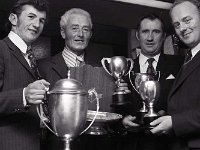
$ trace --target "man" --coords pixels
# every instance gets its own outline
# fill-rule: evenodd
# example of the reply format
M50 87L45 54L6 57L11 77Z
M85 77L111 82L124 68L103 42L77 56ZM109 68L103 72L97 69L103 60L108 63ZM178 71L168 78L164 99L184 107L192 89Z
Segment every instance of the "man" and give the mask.
M87 47L89 42L92 35L92 28L93 24L92 23L90 14L86 11L79 8L73 8L65 12L66 13L61 17L60 24L60 28L61 28L60 32L62 37L65 41L65 46L63 51L52 57L44 59L39 62L39 69L41 74L46 80L50 82L52 86L49 88L51 89L55 82L61 79L71 77L69 78L74 78L81 82L86 91L94 86L99 95L103 93L103 99L108 100L112 99L112 94L114 91L114 82L112 77L104 71L104 69L97 63L90 60L85 52L86 47ZM93 149L102 148L100 149L109 148L105 146L108 139L100 138L102 136L90 136L84 135L79 139L71 143L72 149ZM53 135L48 135L47 144L47 149L63 149L63 142ZM89 109L96 109L95 101L93 104L89 103ZM100 140L105 143L98 147L96 145L97 140Z
M32 68L32 60L27 57L31 55L26 55L27 48L38 38L42 31L46 20L47 4L44 0L18 0L14 5L9 15L9 19L11 30L7 37L0 41L0 106L0 149L9 150L40 150L40 124L38 115L36 113L36 105L42 103L46 91L45 88L49 86L49 83L44 80L37 80L37 76Z
M62 52L59 53L50 59L48 58L40 62L39 61L41 70L40 68L41 73L52 85L58 80L62 78L67 78L68 76L68 71L70 67L78 67L82 66L86 63L87 64L92 64L86 59L85 54L85 49L88 45L90 39L92 35L92 26L93 26L90 15L89 13L81 9L77 8L73 8L68 11L61 17L60 24L60 32L62 37L65 41L65 46Z
M199 95L200 81L199 77L200 73L200 18L200 2L197 0L184 0L180 1L175 1L170 11L173 26L177 34L181 41L189 47L188 54L192 54L191 55L190 59L185 60L185 62L181 69L175 82L170 92L168 100L168 116L163 116L151 123L153 125L157 125L154 129L150 130L155 134L167 134L167 133L173 137L171 145L169 149L172 150L195 150L200 149L200 124L199 120L200 112L199 101L200 93Z
M162 21L159 17L154 14L149 14L140 19L136 35L136 36L139 41L140 47L141 47L141 51L138 57L134 61L134 66L133 71L136 73L140 72L141 73L149 73L148 70L150 66L148 61L153 58L153 63L150 65L153 65L153 72L158 71L157 73L160 73L159 81L161 85L161 91L159 99L154 103L154 110L162 115L166 112L166 108L167 104L166 100L170 88L182 63L182 59L178 56L174 56L164 55L162 51L162 48L165 37L164 25ZM148 134L140 133L133 133L133 136L131 136L133 142L136 141L134 145L132 143L132 147L135 146L136 149L141 150L149 149L156 150L165 149L167 142L167 137L159 137ZM136 116L135 118L136 113L142 106L142 101L139 94L134 90L132 92L132 105L130 115L125 117L123 120L123 124L127 129L139 126L136 122ZM137 138L133 139L134 135Z

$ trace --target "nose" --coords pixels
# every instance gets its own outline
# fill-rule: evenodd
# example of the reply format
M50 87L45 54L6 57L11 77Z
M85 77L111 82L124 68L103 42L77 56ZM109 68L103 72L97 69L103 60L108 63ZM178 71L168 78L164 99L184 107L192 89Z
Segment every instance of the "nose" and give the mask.
M80 29L78 31L78 36L82 37L83 35L83 31L84 30Z
M33 25L35 28L39 28L40 24L40 20L39 19L35 19L33 23Z
M180 31L183 32L187 30L187 25L184 23L180 23Z
M147 41L153 41L153 34L150 32L147 37Z

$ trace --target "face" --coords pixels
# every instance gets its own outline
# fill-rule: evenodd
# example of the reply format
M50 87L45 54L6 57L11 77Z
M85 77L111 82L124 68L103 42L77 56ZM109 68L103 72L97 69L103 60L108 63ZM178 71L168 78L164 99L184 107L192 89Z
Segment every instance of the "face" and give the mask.
M65 46L67 47L76 54L79 55L83 53L85 48L86 48L88 44L92 34L91 30L91 26L90 25L89 20L85 15L77 14L72 14L69 18L66 26L63 32L61 29L61 34L62 36L65 40Z
M172 9L171 13L172 23L175 29L177 35L179 36L180 40L184 42L187 46L192 48L193 47L197 45L200 41L200 15L198 10L196 6L189 2L184 2L180 4L179 4Z
M157 55L159 53L160 53L163 42L165 37L163 32L162 27L161 21L157 19L153 20L147 19L147 18L143 20L142 21L140 24L140 28L138 32L136 33L136 37L138 38L141 49L141 51L145 56L150 57Z
M26 43L29 45L30 44L38 38L42 31L45 23L46 17L46 12L44 11L39 11L32 6L30 5L24 5L22 8L22 12L18 16L15 14L11 14L9 17L9 19L12 25L12 30L21 37L24 41Z

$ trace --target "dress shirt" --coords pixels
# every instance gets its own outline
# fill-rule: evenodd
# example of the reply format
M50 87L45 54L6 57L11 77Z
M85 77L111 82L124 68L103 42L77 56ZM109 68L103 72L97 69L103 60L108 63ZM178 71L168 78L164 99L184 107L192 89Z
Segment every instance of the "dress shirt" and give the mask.
M64 57L65 63L66 63L68 67L79 67L81 62L84 62L84 54L83 54L79 56L74 53L67 48L65 47L62 53L63 59Z
M28 63L30 67L30 63L27 55L26 54L27 49L28 47L26 43L15 33L12 31L10 31L9 35L8 33L8 38L19 48L27 62L28 62ZM25 93L25 87L23 90L23 102L24 106L28 106L27 103L26 98L25 100L25 95L24 91Z
M200 42L198 45L191 49L192 56L191 59L192 61L192 59L200 50Z
M146 73L147 67L148 69L148 65L149 65L147 60L150 59L144 55L141 53L140 52L139 59L140 69L140 73ZM160 54L157 55L153 57L150 57L155 59L153 62L153 66L155 71L156 69L159 58Z

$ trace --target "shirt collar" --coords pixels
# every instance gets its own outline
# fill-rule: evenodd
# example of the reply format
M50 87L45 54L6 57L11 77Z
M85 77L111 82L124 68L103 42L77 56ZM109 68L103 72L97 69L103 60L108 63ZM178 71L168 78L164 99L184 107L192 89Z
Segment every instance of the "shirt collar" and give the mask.
M141 53L140 52L139 59L139 64L144 65L146 64L148 59L149 59L149 57L147 57ZM150 58L153 58L154 58L156 62L157 63L159 59L160 55L160 53L155 56Z
M200 42L198 45L191 49L192 57L192 58L199 52L200 48Z
M20 49L22 53L26 54L27 49L27 45L15 32L11 31L10 32L8 35L9 39Z
M80 55L79 56L74 53L66 47L64 47L64 51L69 54L70 54L70 57L71 55L74 59L78 59L80 61L84 61L84 54Z

